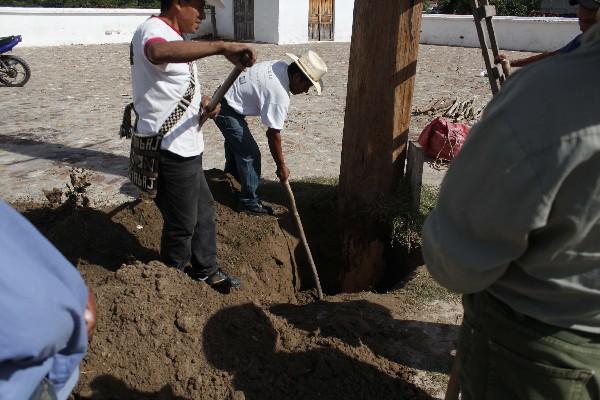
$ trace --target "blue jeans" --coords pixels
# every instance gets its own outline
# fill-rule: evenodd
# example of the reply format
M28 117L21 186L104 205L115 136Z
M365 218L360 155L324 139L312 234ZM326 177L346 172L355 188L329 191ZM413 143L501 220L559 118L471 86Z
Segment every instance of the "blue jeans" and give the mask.
M222 133L225 139L224 147L225 149L225 171L233 174L239 180L241 187L239 200L241 207L256 204L259 200L256 192L260 181L261 169L261 154L259 148L248 127L245 117L233 110L224 99L221 104L221 112L215 119L216 124Z

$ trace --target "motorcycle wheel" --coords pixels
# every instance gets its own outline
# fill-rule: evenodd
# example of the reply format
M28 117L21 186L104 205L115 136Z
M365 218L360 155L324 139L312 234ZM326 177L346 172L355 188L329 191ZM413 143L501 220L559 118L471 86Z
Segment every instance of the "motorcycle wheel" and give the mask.
M13 55L2 55L0 58L0 83L1 83L7 86L16 87L25 85L30 78L31 72L29 65L21 58Z

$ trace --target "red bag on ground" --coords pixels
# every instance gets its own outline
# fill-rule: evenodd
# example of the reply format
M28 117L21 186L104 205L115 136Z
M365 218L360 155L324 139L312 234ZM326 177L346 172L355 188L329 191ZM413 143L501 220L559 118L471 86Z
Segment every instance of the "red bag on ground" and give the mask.
M438 117L426 126L419 136L418 141L427 156L435 159L439 159L449 161L458 154L467 136L470 129L469 125L458 123L452 123L440 117Z

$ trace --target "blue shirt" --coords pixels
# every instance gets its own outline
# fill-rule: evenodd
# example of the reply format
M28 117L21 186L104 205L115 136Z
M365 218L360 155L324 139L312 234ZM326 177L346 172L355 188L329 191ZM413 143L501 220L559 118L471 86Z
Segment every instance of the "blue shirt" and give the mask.
M0 400L28 399L41 381L47 376L59 391L78 366L87 350L87 332L83 316L87 303L88 291L79 273L50 242L43 237L26 219L0 199Z

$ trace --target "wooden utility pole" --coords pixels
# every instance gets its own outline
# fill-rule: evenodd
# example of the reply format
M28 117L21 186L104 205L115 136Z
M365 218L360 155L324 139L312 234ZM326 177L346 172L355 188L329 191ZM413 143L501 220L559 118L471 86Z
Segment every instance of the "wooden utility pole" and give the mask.
M341 277L341 288L346 291L356 291L366 289L378 283L383 274L385 263L385 249L390 243L389 230L382 218L386 200L392 195L403 173L405 160L420 33L422 6L421 0L355 0L349 70L339 189L339 207L344 263L345 267Z

